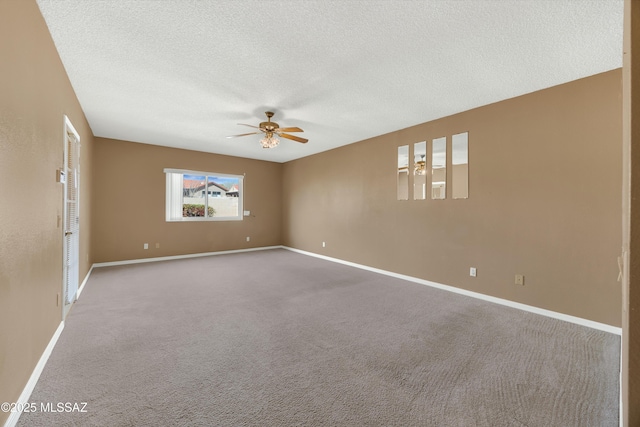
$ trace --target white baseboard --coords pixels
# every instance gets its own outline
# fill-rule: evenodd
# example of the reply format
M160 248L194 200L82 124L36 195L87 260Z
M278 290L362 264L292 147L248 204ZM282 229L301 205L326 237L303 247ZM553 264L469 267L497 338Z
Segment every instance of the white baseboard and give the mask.
M16 402L18 407L23 403L27 403L48 360L64 328L64 322L62 320L40 358L21 394ZM19 412L12 412L3 427L12 427L16 425L21 415ZM76 294L76 300L79 299L80 295L86 284L90 276L93 269L93 264L85 276L85 277Z
M251 248L243 249L222 251L202 253L191 254L171 256L139 259L118 261L110 262L96 263L91 267L98 267L113 266L133 264L143 263L164 261L200 257L239 253L257 251L283 248L283 246L272 246Z
M76 294L76 300L79 299L80 295L84 288L93 270L94 266L95 265L92 265L89 270L79 288Z
M522 310L584 326L622 336L622 329L618 327L541 308L471 291L418 278L347 261L319 254L281 245L272 246L224 251L192 254L121 261L99 263L93 264L92 269L95 267L114 266L191 258L238 253L274 249L284 249L338 263L397 278L444 290Z
M410 276L396 273L330 257L285 246L281 247L294 252L354 267L381 274L417 283L479 299L530 312L584 326L610 333L618 335L622 334L621 328L569 315L524 304L471 291Z
M15 401L17 407L23 407L28 403L31 395L45 366L58 339L64 328L64 323L62 320L44 351L32 373L23 391L16 402ZM3 427L14 427L17 423L21 415L21 412L11 412L9 417Z
M624 409L625 409L623 401L622 379L622 350L621 352L620 370L619 381L619 394L620 398L619 403L619 425L620 427L624 427Z

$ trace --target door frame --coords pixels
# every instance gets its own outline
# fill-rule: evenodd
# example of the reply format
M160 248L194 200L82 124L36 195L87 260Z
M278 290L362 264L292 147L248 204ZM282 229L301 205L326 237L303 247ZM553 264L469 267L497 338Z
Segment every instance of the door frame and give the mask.
M63 269L62 273L61 312L62 320L64 321L73 304L77 298L77 286L76 293L71 303L67 304L67 290L68 270L67 259L69 249L66 236L67 226L67 192L69 180L67 173L69 158L69 142L70 138L75 138L77 145L77 159L76 159L77 180L76 212L79 223L80 215L80 137L78 133L68 117L64 114L63 151L63 166L62 170L65 176L63 186L63 205L62 238L63 244L62 259ZM74 260L75 265L79 266L80 257L79 250L75 252L77 259ZM78 241L79 248L79 227L75 237ZM79 274L77 278L79 282Z

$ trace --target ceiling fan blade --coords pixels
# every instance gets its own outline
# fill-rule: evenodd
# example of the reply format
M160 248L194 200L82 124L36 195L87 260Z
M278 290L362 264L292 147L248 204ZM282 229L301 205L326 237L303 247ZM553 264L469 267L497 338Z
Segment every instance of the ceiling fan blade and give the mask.
M251 135L258 134L261 132L253 132L249 133L241 134L236 135L226 136L226 138L232 138L246 136Z
M237 124L240 125L251 127L253 128L260 129L261 131L265 131L263 129L257 126L247 124L239 123Z
M302 143L304 143L308 142L308 139L302 138L295 136L283 133L279 133L279 135L280 137L289 139Z
M283 132L304 132L303 130L297 127L288 127L286 128L281 128L277 129L277 131L278 133Z

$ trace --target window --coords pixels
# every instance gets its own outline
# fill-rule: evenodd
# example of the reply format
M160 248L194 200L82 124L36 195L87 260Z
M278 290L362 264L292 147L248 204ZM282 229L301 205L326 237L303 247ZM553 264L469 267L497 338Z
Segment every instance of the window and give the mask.
M165 169L166 179L166 221L219 221L242 220L243 208L243 182L244 176L184 170Z

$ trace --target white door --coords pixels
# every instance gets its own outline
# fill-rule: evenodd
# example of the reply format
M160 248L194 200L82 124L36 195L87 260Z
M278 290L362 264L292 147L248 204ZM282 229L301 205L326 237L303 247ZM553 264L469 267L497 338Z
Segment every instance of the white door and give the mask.
M65 173L63 189L64 207L63 265L63 319L65 318L76 299L78 288L79 274L79 159L80 140L77 133L67 117L65 115L64 173Z

